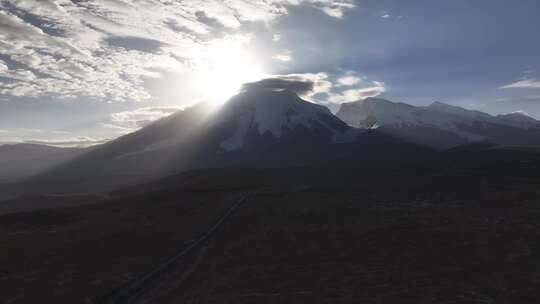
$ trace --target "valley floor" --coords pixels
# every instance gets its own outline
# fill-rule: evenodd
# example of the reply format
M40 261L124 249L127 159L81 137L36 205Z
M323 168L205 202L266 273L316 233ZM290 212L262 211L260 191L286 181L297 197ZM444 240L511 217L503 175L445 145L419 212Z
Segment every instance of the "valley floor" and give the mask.
M210 247L198 269L177 292L153 303L537 303L540 299L540 225L537 220L540 213L540 208L529 209L532 202L520 202L513 206L437 206L421 200L412 202L413 206L403 206L403 202L395 201L380 205L366 200L360 195L343 195L332 193L299 193L293 194L263 196L252 199L252 203L240 212L238 217Z
M97 299L155 266L204 232L243 193L256 191L208 243L181 262L139 298L140 303L538 303L540 298L540 190L537 177L452 175L448 176L426 174L404 175L364 175L324 184L311 183L312 170L293 177L293 173L223 172L174 187L133 196L124 196L98 204L11 214L0 216L0 299L2 303L87 303Z

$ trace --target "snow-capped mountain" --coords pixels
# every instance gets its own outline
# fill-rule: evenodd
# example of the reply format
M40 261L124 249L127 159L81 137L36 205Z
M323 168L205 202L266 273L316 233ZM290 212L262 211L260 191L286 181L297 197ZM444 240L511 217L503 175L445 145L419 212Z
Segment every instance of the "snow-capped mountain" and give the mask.
M512 112L514 113L502 114L497 116L499 123L505 124L516 127L526 129L536 129L540 128L540 122L532 117L522 112Z
M229 151L256 144L260 145L262 141L275 144L282 142L296 143L300 141L305 142L310 136L313 143L330 143L342 141L347 132L350 128L336 117L325 107L304 101L294 93L287 91L280 91L252 89L232 98L217 115L211 123L210 128L224 128L228 127L232 130L219 144L220 148Z
M522 112L516 112L494 116L477 110L468 110L457 106L453 106L439 102L435 102L424 108L430 110L442 112L466 118L470 121L481 121L489 123L498 124L524 129L531 129L540 127L540 122L532 117Z
M320 144L344 141L351 128L336 117L325 107L302 100L294 93L287 91L252 89L234 96L222 106L218 106L210 104L201 104L187 109L155 123L139 131L119 139L109 145L125 145L129 142L134 142L136 138L142 145L133 146L129 152L117 155L116 158L129 158L140 154L173 148L185 145L203 144L208 153L213 153L217 154L255 146L282 145L305 143L309 141Z
M77 172L84 172L88 175L116 175L153 174L157 172L175 172L181 169L234 166L268 165L273 162L289 161L294 162L298 158L325 158L326 155L317 155L318 147L353 140L358 131L348 126L324 107L301 99L295 93L285 90L252 89L239 93L221 106L205 103L182 110L132 133L105 144L80 158L50 172L56 176L63 175L73 175Z
M540 144L539 126L540 122L521 113L493 116L483 112L471 110L436 102L424 107L418 107L403 103L395 103L387 100L375 98L369 98L365 100L343 104L336 115L350 126L362 129L378 128L382 132L407 140L438 148L449 148L470 142L487 141L500 144L517 145Z
M250 88L233 97L222 105L203 103L180 111L157 121L137 131L104 144L73 160L46 172L35 178L32 185L38 192L55 190L51 185L62 186L58 191L101 191L134 184L187 170L232 167L236 168L255 167L270 167L277 168L335 162L349 165L393 161L415 161L431 157L435 150L416 144L412 144L375 130L361 130L348 126L325 107L300 99L296 93L286 90Z

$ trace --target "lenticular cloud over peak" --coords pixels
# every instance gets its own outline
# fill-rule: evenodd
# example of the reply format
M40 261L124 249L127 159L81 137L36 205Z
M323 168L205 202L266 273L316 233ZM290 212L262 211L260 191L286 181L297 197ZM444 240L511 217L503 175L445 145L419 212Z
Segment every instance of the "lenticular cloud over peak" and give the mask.
M324 73L309 74L298 74L278 75L255 82L249 83L243 85L244 90L262 89L271 90L287 90L302 95L310 95L322 92L327 92L332 85L332 83L326 79L329 77Z
M385 92L386 88L384 82L372 81L360 81L362 77L349 71L344 75L335 75L331 78L326 72L298 74L276 75L256 82L248 83L243 86L243 90L252 90L256 89L265 90L285 90L293 92L304 98L317 103L328 104L326 103L338 104L355 101L362 100L369 97L375 97Z

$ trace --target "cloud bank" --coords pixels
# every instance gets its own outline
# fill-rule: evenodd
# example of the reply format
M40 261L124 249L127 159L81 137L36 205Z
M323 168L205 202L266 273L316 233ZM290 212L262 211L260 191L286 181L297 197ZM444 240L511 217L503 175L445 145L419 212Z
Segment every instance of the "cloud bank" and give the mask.
M243 87L244 90L257 89L280 90L289 90L311 101L326 104L338 104L362 100L369 97L375 97L387 91L384 82L372 81L363 81L363 77L359 76L355 72L349 71L345 75L337 76L333 82L327 73L310 73L298 74L276 75L259 81L246 84Z
M500 87L500 89L540 89L540 80L534 79L524 79L519 81Z
M44 145L59 147L68 148L84 148L105 143L109 140L105 139L93 139L95 138L81 136L81 137L61 139L57 140L49 140L35 139L23 140L24 143Z
M114 113L110 114L109 122L102 123L102 126L116 130L120 133L127 133L132 132L149 124L157 120L172 114L183 109L182 107L176 106L163 106L159 107L144 107L133 110Z
M53 96L61 98L74 98L83 96L108 101L144 100L152 98L143 86L145 79L162 77L163 72L178 72L196 69L200 50L216 39L216 33L228 33L222 40L245 35L237 31L244 23L253 22L268 23L287 13L288 7L303 5L318 9L332 17L341 18L346 11L354 7L353 0L233 0L228 1L204 0L171 1L167 0L110 0L106 1L30 0L0 0L0 95L33 97L44 96ZM291 57L281 56L277 60L285 60Z
M243 85L243 90L257 89L280 90L288 90L303 96L305 95L310 96L319 93L328 91L333 84L327 80L328 77L326 73L319 73L315 74L309 73L304 74L297 74L277 75L256 82L248 83Z
M110 140L106 138L98 138L87 136L77 136L70 132L61 130L26 128L14 128L16 129L0 130L0 145L7 144L27 143L53 146L60 147L75 147L82 148L105 143Z

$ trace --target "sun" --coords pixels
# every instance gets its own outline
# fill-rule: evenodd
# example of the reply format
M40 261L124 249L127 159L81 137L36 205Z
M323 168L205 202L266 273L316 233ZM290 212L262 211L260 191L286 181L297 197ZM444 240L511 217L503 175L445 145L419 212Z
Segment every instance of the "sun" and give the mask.
M197 90L201 92L203 98L217 103L221 103L225 101L230 97L238 93L244 83L256 81L263 78L267 75L259 62L253 52L246 47L245 41L224 39L212 42L205 48L200 56L195 78L195 85Z

